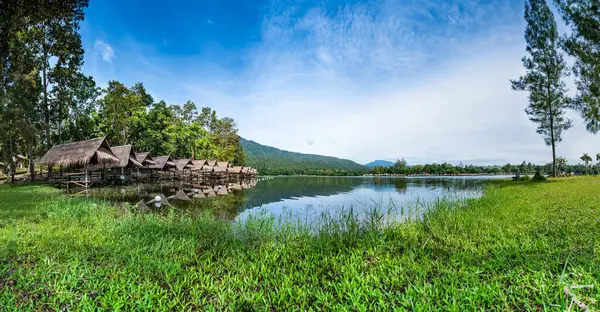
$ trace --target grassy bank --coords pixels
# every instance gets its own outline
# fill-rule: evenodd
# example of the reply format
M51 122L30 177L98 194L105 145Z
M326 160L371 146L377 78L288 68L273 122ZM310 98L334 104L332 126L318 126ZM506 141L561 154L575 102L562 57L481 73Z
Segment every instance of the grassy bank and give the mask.
M42 186L0 187L0 249L0 302L4 310L80 309L99 307L111 310L130 310L146 308L160 310L352 310L366 311L398 309L436 310L567 310L572 302L564 293L564 286L595 285L569 290L592 309L600 309L600 250L600 178L571 178L542 183L520 182L495 183L489 186L484 197L461 205L441 204L421 220L392 227L379 232L369 228L351 227L345 234L324 231L316 236L287 229L273 231L268 222L256 221L240 228L207 215L192 219L172 214L165 216L145 214L63 196L56 190Z

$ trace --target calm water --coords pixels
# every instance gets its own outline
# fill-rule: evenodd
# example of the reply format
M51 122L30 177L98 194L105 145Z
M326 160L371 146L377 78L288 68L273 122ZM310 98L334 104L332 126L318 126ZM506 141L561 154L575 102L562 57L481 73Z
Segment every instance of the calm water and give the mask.
M397 219L400 219L411 210L413 212L441 198L460 198L480 196L483 184L491 179L507 178L501 176L479 177L376 177L276 177L268 179L260 179L237 184L201 186L195 188L169 184L157 185L141 185L119 188L102 188L89 190L88 196L117 203L122 202L138 205L160 213L169 210L165 207L172 207L176 210L192 214L201 212L207 201L213 201L216 215L235 222L242 222L251 216L266 215L281 220L301 221L311 223L325 215L334 218L338 217L342 210L347 211L351 209L358 215L364 215L366 211L375 207L386 209L393 206ZM162 198L161 207L157 208L153 199L158 195Z

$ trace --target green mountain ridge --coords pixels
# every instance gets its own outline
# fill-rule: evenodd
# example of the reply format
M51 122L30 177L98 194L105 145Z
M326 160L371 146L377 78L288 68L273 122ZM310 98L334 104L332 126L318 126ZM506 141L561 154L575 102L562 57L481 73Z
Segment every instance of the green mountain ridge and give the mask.
M368 171L368 168L353 161L334 157L310 154L305 154L278 149L274 147L262 145L253 141L242 138L240 140L242 148L246 154L246 165L258 169L259 173L263 175L357 175Z

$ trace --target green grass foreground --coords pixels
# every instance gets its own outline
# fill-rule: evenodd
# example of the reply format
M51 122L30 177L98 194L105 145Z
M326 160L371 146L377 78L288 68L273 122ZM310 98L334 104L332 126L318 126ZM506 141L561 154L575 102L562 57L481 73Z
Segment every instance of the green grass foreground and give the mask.
M483 198L460 204L441 203L420 221L412 221L379 231L371 227L350 227L347 232L323 231L317 235L287 229L273 230L269 222L255 221L246 226L235 226L207 215L193 219L171 214L164 216L127 211L101 203L69 198L46 186L0 187L0 311L43 310L230 310L241 311L326 310L388 311L393 309L461 311L474 310L577 310L563 290L566 285L580 301L595 311L600 307L600 234L600 178L568 178L543 183L521 182L490 183Z

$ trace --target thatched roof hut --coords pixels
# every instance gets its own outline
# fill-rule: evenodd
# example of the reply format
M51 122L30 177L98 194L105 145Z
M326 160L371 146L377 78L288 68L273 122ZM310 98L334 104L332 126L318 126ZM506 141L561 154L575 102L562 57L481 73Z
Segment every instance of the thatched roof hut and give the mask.
M229 167L229 172L231 173L238 174L242 173L243 168L240 166L234 166L230 168Z
M149 167L157 164L154 161L149 152L142 152L140 153L135 153L136 160L142 164L143 165Z
M215 160L207 160L207 165L212 166L210 167L215 167L217 163L217 161Z
M150 166L150 168L154 169L163 170L167 170L172 168L176 168L175 162L173 160L170 156L156 156L158 157L154 157L154 159L155 165Z
M228 171L228 167L229 163L227 162L217 162L217 163L214 170L216 172L226 172Z
M207 161L205 160L192 160L193 166L194 167L193 170L202 170L203 168L207 163Z
M58 165L72 167L86 167L90 165L99 165L110 164L119 162L119 160L114 154L104 137L83 141L53 146L40 160L40 164L51 165Z
M119 162L112 164L106 166L106 168L126 168L139 167L143 167L143 164L138 161L134 152L133 151L132 145L125 145L123 146L118 146L110 148L114 154L119 160Z
M193 165L192 159L178 159L174 161L176 168L181 171L185 169L193 169L194 167L194 163Z

